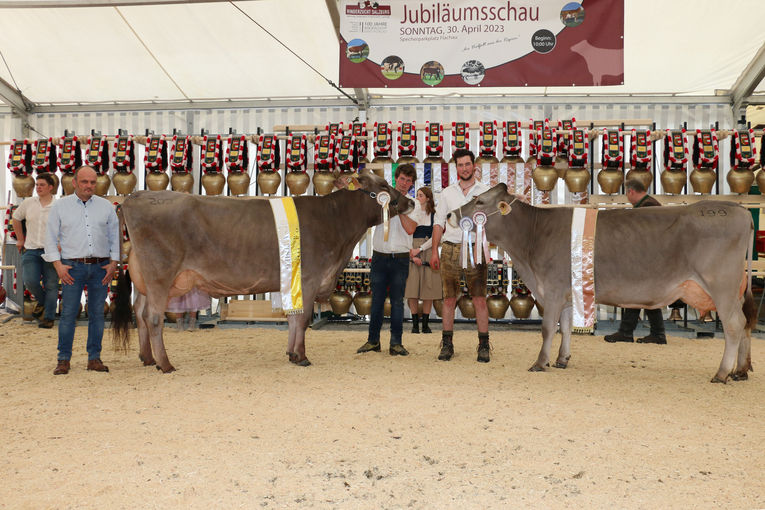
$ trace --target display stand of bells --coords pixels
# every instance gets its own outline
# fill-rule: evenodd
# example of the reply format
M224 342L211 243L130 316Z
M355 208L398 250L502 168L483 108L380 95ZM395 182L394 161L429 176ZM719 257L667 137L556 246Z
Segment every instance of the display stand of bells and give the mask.
M355 308L358 315L371 315L372 296L370 291L361 291L356 293L354 297L353 302Z
M443 299L433 300L433 308L436 312L437 316L442 317L443 305Z
M624 174L619 168L604 168L597 174L597 181L602 191L607 194L613 194L619 192L624 181Z
M642 183L646 190L649 190L651 185L653 181L653 177L652 172L644 169L632 169L627 172L626 179L628 181L633 179L638 181Z
M96 179L95 194L102 197L107 194L111 185L111 180L107 173L102 174L98 174Z
M24 198L31 197L35 188L35 178L30 175L20 176L14 176L12 180L12 185L14 190L16 194L19 198Z
M581 193L587 191L590 180L590 174L588 170L584 168L569 168L565 173L564 180L569 191L573 193Z
M694 192L703 194L707 194L711 193L713 187L716 182L717 178L715 171L710 168L694 168L690 175L691 186Z
M113 177L112 180L118 195L128 195L134 191L138 179L134 173L120 172L116 172Z
M289 171L286 176L286 183L292 195L301 195L305 193L310 183L310 178L306 172L300 171Z
M165 172L149 172L146 176L146 184L149 190L154 191L162 191L166 189L170 181L170 179Z
M247 195L249 190L250 178L249 174L246 172L229 172L227 178L228 186L232 195L236 196Z
M468 319L472 319L476 317L475 308L472 297L469 295L462 295L462 297L458 300L457 304L461 313L463 317Z
M335 290L332 294L329 299L330 304L333 314L341 316L347 314L353 301L353 298L349 292L345 290Z
M390 298L389 296L385 298L384 304L383 315L386 317L390 317L391 313L391 305Z
M661 174L661 178L660 178L664 192L677 195L682 193L682 191L687 181L687 172L684 170L679 170L665 169Z
M61 178L61 182L62 188L64 195L68 195L72 194L74 190L72 180L73 182L74 175L70 173L64 173Z
M541 166L536 166L532 171L532 178L538 190L543 191L550 191L554 189L556 182L558 178L558 174L554 167L545 165Z
M190 173L173 173L171 177L171 189L176 192L191 193L193 189L194 181L194 176Z
M317 194L318 195L322 196L330 194L334 188L335 178L332 172L326 171L317 171L314 172L313 181L314 188Z
M261 192L267 194L275 194L278 192L281 181L281 176L278 171L268 170L259 170L257 177L257 182Z
M509 301L509 305L515 317L519 319L527 319L530 315L535 303L533 298L528 294L515 294Z
M201 179L204 188L207 195L221 195L225 184L225 177L221 173L217 172L211 172L203 175Z
M748 194L754 181L754 172L750 169L745 169L741 170L735 169L737 170L730 170L727 175L727 179L731 192L739 194Z
M494 294L487 299L488 316L494 319L503 319L505 316L510 303L510 301L505 294Z

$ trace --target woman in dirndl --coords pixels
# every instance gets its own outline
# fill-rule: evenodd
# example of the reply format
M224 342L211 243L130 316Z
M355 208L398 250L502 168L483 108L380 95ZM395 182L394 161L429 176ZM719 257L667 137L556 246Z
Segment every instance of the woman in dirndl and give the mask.
M420 317L422 321L422 333L432 333L428 323L429 316L434 300L442 299L442 289L440 273L431 269L429 265L432 247L432 234L435 205L432 190L425 186L417 189L415 210L408 216L418 224L413 235L413 245L410 251L410 263L409 274L406 285L405 293L412 316L412 333L420 333ZM422 315L419 314L419 300L422 300Z

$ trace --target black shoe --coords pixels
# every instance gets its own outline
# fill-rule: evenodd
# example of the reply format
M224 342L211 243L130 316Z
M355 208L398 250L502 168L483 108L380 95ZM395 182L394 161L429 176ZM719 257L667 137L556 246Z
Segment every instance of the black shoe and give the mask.
M665 335L658 335L648 334L650 335L637 339L637 343L647 343L660 344L664 345L668 343L667 342Z
M38 327L39 328L49 329L53 328L54 325L54 321L49 319L44 319L39 322Z
M420 333L419 324L419 316L418 314L414 314L413 316L412 314L412 328L411 332L414 334L418 334Z
M625 335L620 332L617 332L612 334L604 336L604 340L609 343L622 342L634 342L634 337Z
M490 345L487 340L487 342L479 344L477 352L477 361L482 363L486 363L490 362Z
M367 342L359 348L357 349L357 353L364 353L372 351L378 352L382 351L379 343L374 344L369 342Z
M399 355L400 356L406 356L410 353L400 344L395 344L390 346L389 350L389 354L393 356Z
M449 361L453 357L454 353L453 343L451 341L447 342L442 341L441 350L439 354L438 359L444 361Z
M428 319L429 319L428 315L423 315L422 320L422 333L424 334L428 334L432 333L432 331L430 327L429 328Z

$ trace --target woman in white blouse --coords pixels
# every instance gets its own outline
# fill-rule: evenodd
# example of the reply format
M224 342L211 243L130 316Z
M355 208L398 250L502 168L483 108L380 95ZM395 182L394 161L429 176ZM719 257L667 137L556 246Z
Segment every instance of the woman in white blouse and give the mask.
M420 333L420 316L418 312L418 301L423 300L422 315L422 333L432 333L427 321L434 301L442 298L442 289L440 273L429 268L432 240L432 230L435 207L432 190L428 187L422 187L417 190L415 211L408 216L417 223L413 238L413 246L410 252L411 263L405 293L413 319L412 333Z

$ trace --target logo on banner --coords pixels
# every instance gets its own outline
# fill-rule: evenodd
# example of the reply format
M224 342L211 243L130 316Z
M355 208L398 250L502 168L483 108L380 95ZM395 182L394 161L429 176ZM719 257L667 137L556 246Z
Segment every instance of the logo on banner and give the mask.
M354 6L354 4L347 5L345 11L346 15L355 16L391 16L391 9L390 5L381 5L376 1L362 1L364 0L356 2Z

